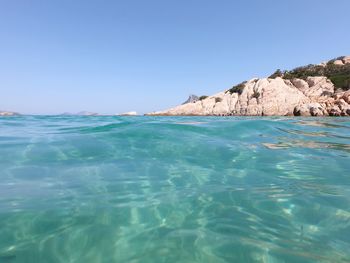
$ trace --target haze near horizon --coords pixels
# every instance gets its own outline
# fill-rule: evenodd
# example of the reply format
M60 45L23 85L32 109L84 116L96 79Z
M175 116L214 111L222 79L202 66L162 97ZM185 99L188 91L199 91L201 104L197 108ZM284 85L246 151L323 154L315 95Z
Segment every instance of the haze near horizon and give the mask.
M0 110L9 110L29 114L58 114L65 112L89 111L107 114L135 111L142 113L163 109L184 102L189 94L209 95L228 88L248 78L269 76L276 68L287 69L311 63L316 63L336 57L350 54L348 30L350 23L345 13L350 7L350 2L345 0L332 1L300 0L291 2L261 1L190 1L165 2L160 0L144 1L46 1L5 1L0 2L0 30L1 40L0 85L1 97Z

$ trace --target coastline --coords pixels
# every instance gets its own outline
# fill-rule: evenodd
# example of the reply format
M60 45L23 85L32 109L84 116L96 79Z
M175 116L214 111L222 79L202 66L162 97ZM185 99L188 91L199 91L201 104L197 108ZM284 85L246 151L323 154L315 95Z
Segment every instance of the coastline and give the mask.
M146 115L157 116L266 116L350 116L350 56L345 56L316 65L311 65L300 67L290 71L283 71L278 70L273 74L266 78L254 78L234 86L231 89L220 92L210 96L199 96L191 95L185 103L165 110L147 113Z

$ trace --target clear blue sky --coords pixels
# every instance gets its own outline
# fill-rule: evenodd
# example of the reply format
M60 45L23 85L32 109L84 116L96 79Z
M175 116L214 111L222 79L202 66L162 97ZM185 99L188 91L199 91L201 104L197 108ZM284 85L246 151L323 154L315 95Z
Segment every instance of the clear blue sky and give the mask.
M123 1L57 0L0 0L0 109L32 114L71 112L84 110L102 113L115 113L133 110L143 113L176 105L184 101L189 94L208 95L229 88L234 84L253 77L262 77L268 75L278 68L288 69L301 65L320 62L337 56L350 54L350 0L246 0L242 1L226 0L209 1L203 0L127 0Z

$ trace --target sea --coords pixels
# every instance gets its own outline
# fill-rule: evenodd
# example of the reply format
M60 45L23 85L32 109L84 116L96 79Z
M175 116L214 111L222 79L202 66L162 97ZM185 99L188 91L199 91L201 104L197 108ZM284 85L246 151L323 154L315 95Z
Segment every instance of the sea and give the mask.
M0 118L0 263L108 263L112 262L149 263L182 263L267 262L271 263L350 262L350 118L248 117L192 117L110 116L15 116Z

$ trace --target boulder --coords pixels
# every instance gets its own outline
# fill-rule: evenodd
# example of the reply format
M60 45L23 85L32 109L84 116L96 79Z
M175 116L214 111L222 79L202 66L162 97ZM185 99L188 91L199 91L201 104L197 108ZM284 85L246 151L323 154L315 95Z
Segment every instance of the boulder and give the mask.
M329 112L329 116L341 116L341 111L337 106L333 106L329 111L328 114Z
M318 103L307 103L305 104L299 105L295 107L294 111L294 115L297 116L323 116L324 114L324 110L322 106Z
M345 64L346 64L350 63L350 56L345 56L342 58L342 62Z
M327 99L334 94L334 84L326 77L308 77L306 81L308 82L309 88L305 90L304 91L303 93L309 98L313 101L318 101Z
M350 104L350 90L343 92L340 94L340 98L344 100L346 103Z
M308 83L304 80L295 78L291 80L292 84L298 89L304 93L305 91L309 89L309 87Z
M343 61L339 59L340 60L335 60L333 63L336 65L344 65L344 62Z

